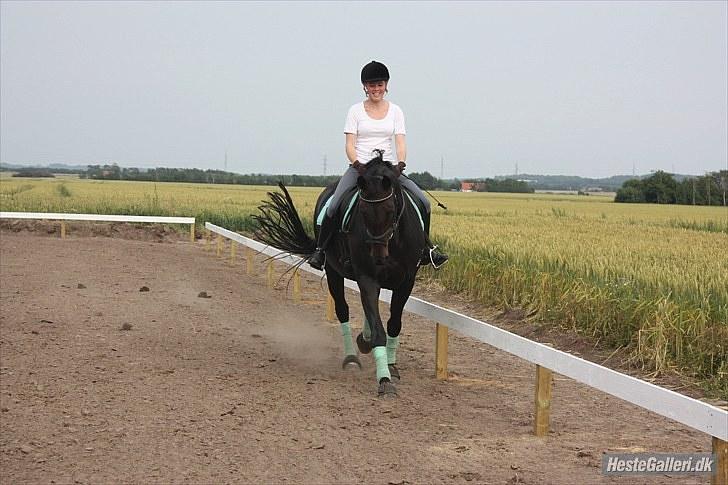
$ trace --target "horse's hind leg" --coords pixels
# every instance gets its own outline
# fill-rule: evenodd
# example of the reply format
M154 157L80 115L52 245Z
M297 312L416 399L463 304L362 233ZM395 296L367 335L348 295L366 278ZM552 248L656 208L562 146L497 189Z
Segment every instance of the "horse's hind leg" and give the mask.
M399 371L396 365L397 360L396 356L399 343L399 336L401 329L401 320L404 307L410 295L415 281L414 277L404 281L402 285L393 292L390 307L390 317L387 324L387 337L386 341L387 361L390 373L393 380L400 381L400 376Z
M354 349L353 344L350 324L349 323L349 307L345 300L344 287L344 278L333 270L326 267L327 280L329 291L335 302L335 309L340 325L344 347L344 359L342 363L342 368L346 369L349 364L355 364L361 369L361 363Z

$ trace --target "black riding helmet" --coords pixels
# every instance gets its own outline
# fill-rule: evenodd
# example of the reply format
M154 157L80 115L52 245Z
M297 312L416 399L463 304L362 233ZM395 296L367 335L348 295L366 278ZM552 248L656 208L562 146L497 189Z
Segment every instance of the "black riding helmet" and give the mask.
M389 72L386 66L379 62L375 61L371 61L362 68L361 75L361 80L362 84L369 82L386 81L388 82L390 78Z

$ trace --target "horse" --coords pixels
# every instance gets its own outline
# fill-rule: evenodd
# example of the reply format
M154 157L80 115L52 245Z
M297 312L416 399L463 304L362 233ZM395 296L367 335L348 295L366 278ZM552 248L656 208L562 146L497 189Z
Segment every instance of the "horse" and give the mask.
M361 368L361 363L353 347L349 318L349 307L345 299L344 278L355 280L359 286L365 318L363 331L356 338L357 347L364 355L373 352L379 397L397 397L397 390L393 381L400 381L400 374L395 362L402 322L402 312L413 288L422 253L427 246L421 217L414 203L415 197L409 195L399 182L399 169L383 159L381 152L360 170L356 188L341 201L336 215L341 229L332 239L325 250L326 260L324 268L330 293L335 303L335 311L341 326L345 355L342 365L345 369L352 364ZM286 187L279 182L283 195L278 192L268 192L269 199L259 207L260 214L253 217L258 223L257 237L265 243L287 252L299 255L306 261L316 250L316 241L306 231ZM390 315L385 333L378 304L381 288L392 289ZM336 187L334 183L326 187L318 197L314 213L314 229L318 238L316 221Z

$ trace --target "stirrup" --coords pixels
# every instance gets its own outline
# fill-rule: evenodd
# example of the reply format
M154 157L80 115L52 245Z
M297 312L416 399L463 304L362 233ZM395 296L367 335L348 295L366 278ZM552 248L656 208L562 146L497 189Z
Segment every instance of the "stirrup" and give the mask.
M440 253L444 259L439 265L435 264L434 260L433 255L438 247L437 245L432 245L434 247L428 248L429 252L428 256L429 262L426 262L425 265L431 265L433 269L437 270L443 266L450 259L445 255Z

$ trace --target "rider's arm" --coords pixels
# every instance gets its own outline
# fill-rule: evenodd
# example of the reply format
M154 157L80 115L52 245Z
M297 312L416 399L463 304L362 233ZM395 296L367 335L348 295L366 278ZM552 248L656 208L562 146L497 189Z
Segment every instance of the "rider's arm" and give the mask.
M407 155L405 135L403 134L395 134L395 141L397 160L398 162L402 161L402 162L406 161L406 157Z
M355 147L356 143L357 135L352 133L346 133L346 153L348 160L349 158L350 163L354 163L357 159L356 151Z

